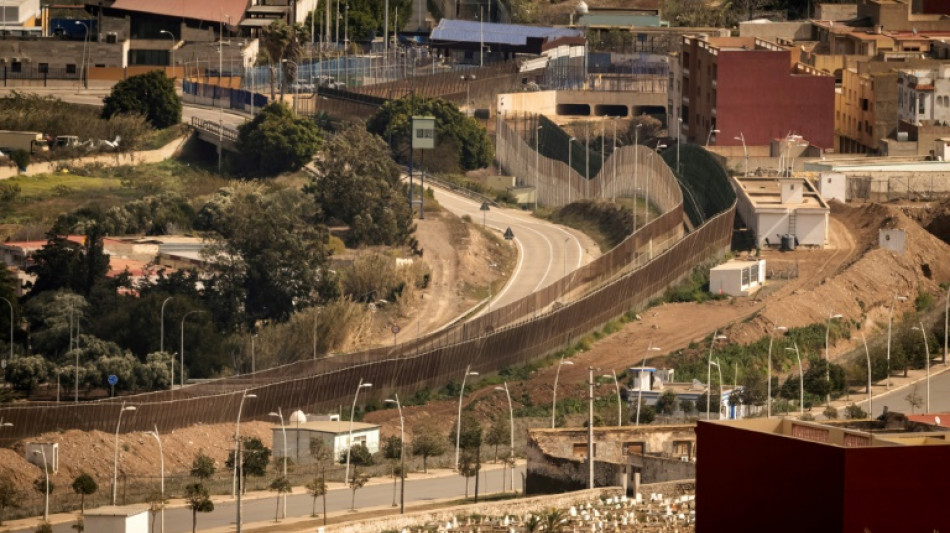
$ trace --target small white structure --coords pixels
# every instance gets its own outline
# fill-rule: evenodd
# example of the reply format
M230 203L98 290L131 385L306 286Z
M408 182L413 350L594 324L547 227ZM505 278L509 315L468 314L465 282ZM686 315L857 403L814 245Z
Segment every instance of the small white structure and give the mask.
M42 471L44 464L44 453L45 455L45 460L51 474L58 473L59 457L59 450L58 443L38 442L27 442L24 447L25 460L39 467Z
M844 203L846 202L847 186L847 180L845 174L836 172L821 172L818 178L818 191L824 200L835 200Z
M148 507L136 505L128 506L107 506L96 509L86 510L83 519L84 527L86 531L98 533L149 533L149 526Z
M632 367L628 369L633 378L633 386L628 390L637 391L649 391L653 390L656 379L657 368L647 366L645 367Z
M782 242L784 237L794 245L798 245L822 248L828 243L828 228L830 209L820 193L806 180L800 178L748 177L733 176L733 183L737 193L737 212L750 230L754 232L756 245L760 247L778 247Z
M712 268L710 272L710 293L732 296L748 296L758 290L764 284L766 272L764 259L750 261L744 260L732 260Z
M879 247L900 254L904 254L906 243L906 232L902 229L881 229L879 232Z
M310 447L311 440L322 440L327 448L333 450L333 457L336 461L346 452L348 445L350 422L346 421L306 421L298 423L290 423L284 428L277 426L272 427L273 445L272 449L275 457L283 457L284 453L283 430L286 430L287 446L287 455L299 464L311 462ZM379 452L379 425L357 422L353 422L352 444L364 444L371 453Z

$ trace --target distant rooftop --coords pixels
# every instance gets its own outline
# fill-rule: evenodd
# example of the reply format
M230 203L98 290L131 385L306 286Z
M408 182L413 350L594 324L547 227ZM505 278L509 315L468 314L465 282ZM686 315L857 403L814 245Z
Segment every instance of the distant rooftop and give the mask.
M801 178L791 178L801 182L804 188L802 203L782 203L780 188L782 178L771 177L741 176L736 176L735 180L741 188L743 192L757 209L769 208L792 209L829 209L828 205L806 180Z
M585 38L585 33L580 30L553 27L549 26L536 26L494 23L482 23L475 21L448 19L443 18L431 32L430 41L447 41L459 43L471 43L500 44L514 46L525 46L529 44L529 40L541 40L546 43L565 38Z
M877 421L870 420L827 423L804 421L787 418L755 419L701 422L728 426L738 429L770 434L824 444L830 446L850 448L860 447L927 446L943 446L950 445L950 433L946 429L931 426L931 431L905 430L891 430L879 429Z

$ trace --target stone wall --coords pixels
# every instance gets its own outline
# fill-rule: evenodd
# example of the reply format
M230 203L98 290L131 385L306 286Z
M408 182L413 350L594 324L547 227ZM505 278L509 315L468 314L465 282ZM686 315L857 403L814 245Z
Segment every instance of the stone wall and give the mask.
M77 70L81 67L84 50L87 58L88 66L101 65L112 67L122 67L124 58L123 43L114 44L91 42L86 42L79 40L65 40L57 38L47 38L34 40L16 40L12 39L0 40L0 57L5 65L11 65L13 57L18 59L25 69L28 65L38 69L38 64L45 63L52 69L64 68L68 65L73 65Z

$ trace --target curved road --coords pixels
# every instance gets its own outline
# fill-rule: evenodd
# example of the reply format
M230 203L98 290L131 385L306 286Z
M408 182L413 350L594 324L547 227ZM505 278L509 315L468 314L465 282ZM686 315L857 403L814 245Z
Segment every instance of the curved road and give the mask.
M519 252L518 261L506 286L497 294L493 295L491 306L499 307L512 303L553 283L565 275L590 262L599 254L599 250L589 237L576 230L535 218L528 211L498 207L493 207L486 213L480 212L481 202L457 195L443 189L432 187L436 198L440 205L457 216L469 215L474 223L481 223L484 217L485 225L503 234L509 227L514 235L514 240ZM488 312L487 306L479 314Z

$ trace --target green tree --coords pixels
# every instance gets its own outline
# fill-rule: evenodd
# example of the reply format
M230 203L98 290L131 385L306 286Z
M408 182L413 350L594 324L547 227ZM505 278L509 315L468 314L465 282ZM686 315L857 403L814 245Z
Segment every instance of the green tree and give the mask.
M413 429L412 453L423 458L424 473L427 473L427 461L429 457L437 457L443 455L447 449L447 442L445 434L433 423L416 425Z
M451 170L452 165L463 170L472 170L490 165L494 157L492 145L486 130L474 119L461 113L455 105L444 100L412 96L387 102L367 121L367 130L385 139L392 139L393 149L401 161L407 161L410 142L411 116L434 116L436 123L437 144L446 161L440 164L449 166L445 170Z
M68 240L65 235L50 235L47 244L41 249L33 254L33 264L27 268L27 272L36 276L31 293L36 294L50 290L67 289L88 297L95 286L104 284L109 267L109 256L103 253L103 233L97 224L92 224L87 227L84 243L78 244Z
M483 435L483 429L479 420L472 412L463 412L461 419L461 431L457 430L458 425L456 420L451 429L449 437L453 445L457 445L464 450L473 450L481 446Z
M288 493L292 491L292 486L289 480L285 477L279 476L270 483L269 490L277 492L277 506L275 512L275 522L279 521L279 515L281 495Z
M348 480L348 484L352 491L351 510L355 511L355 497L356 491L364 487L370 478L369 474L358 467L355 467L352 471L352 477Z
M480 469L480 465L475 454L469 450L467 450L460 455L459 474L465 478L466 484L466 490L465 497L467 500L469 493L469 479L477 475Z
M845 408L845 417L848 419L864 419L868 418L868 413L859 406L854 403L852 403Z
M325 226L315 223L317 208L311 197L295 189L283 188L269 192L258 185L218 191L220 211L206 217L209 226L200 228L214 231L218 238L205 254L215 262L217 271L211 290L216 296L219 308L214 316L227 322L241 320L250 330L261 320L286 320L296 309L314 304L326 280L323 274L329 255L328 241L329 234Z
M409 192L400 179L400 170L390 157L383 141L356 124L344 128L331 138L327 146L326 155L316 163L321 177L306 186L305 191L311 193L322 210L323 220L329 224L344 224L350 227L347 239L352 246L365 245L399 245L405 243L414 230L411 211L406 199Z
M53 533L52 525L48 522L41 522L34 531L34 533Z
M675 393L672 389L667 389L658 397L655 408L661 414L669 416L675 413L677 406L677 397Z
M130 77L114 85L109 95L103 99L102 118L110 118L118 114L137 114L145 116L149 124L158 129L163 129L181 122L182 103L175 90L173 80L167 77L163 71L155 70L147 73Z
M0 478L0 525L2 525L7 509L12 509L19 508L21 503L21 495L13 481L7 474Z
M353 444L350 450L349 459L350 464L360 466L371 466L375 464L375 461L372 454L368 449L365 444L361 443ZM347 455L345 452L341 454L340 463L343 464L347 462Z
M20 391L29 394L39 385L46 382L50 375L52 369L50 364L44 357L37 355L29 356L19 357L8 362L4 374L4 379L11 384L14 390Z
M71 486L73 491L81 496L81 514L84 514L84 502L85 496L93 494L98 491L98 485L92 476L84 472L74 479Z
M55 486L49 476L43 475L34 480L33 485L34 490L42 494L51 494L54 492Z
M192 532L197 533L197 513L202 512L212 512L214 509L214 504L210 497L208 489L201 482L196 482L186 485L185 490L185 499L188 506L192 511L193 525Z
M564 524L567 520L567 516L564 509L550 508L543 517L545 531L551 533L560 533L563 529Z
M686 399L682 399L684 400L680 400L679 405L680 410L682 410L685 416L693 413L696 409L695 403L693 401Z
M305 485L308 492L312 497L312 511L311 516L313 517L317 516L316 510L316 502L317 498L322 496L324 500L324 514L326 511L326 497L327 487L325 475L321 469L320 475L315 476L310 482Z
M287 105L280 101L270 103L260 110L253 120L242 125L238 129L237 147L239 154L235 168L243 175L251 177L270 177L286 172L299 170L313 159L322 142L321 132L313 122L304 118L297 117Z
M268 65L270 73L270 88L271 100L275 102L275 85L277 74L277 67L284 58L284 55L292 39L292 28L286 24L284 20L278 19L263 28L261 35L261 44L268 59ZM283 84L281 84L281 102L283 99Z
M271 456L271 450L265 446L259 438L255 437L243 437L241 446L242 450L241 479L241 491L246 484L246 480L247 476L262 477L266 474L266 468ZM231 450L225 464L228 469L233 469L235 465L235 451Z
M494 419L485 436L485 443L494 448L494 456L493 461L497 462L498 456L498 447L503 444L510 443L510 426L507 420L498 417Z
M190 471L190 475L204 482L212 477L216 471L216 467L214 459L200 451L199 451L193 460L192 467Z

